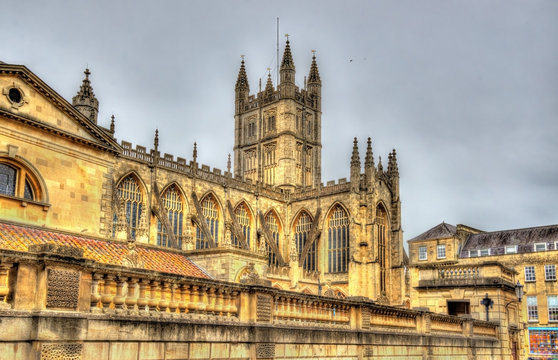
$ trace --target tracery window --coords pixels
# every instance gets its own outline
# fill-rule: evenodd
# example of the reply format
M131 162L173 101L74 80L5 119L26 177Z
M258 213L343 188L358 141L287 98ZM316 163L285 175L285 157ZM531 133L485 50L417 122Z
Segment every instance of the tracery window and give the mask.
M330 218L328 220L328 272L332 273L347 272L349 257L349 221L347 213L340 205L337 205L332 211Z
M219 216L219 212L218 207L216 201L213 196L209 195L202 200L201 204L203 215L205 219L209 229L210 233L213 238L216 245L218 244ZM209 241L205 237L203 231L196 225L196 248L198 249L209 248Z
M312 152L313 148L309 146L306 148L305 155L305 185L307 186L311 186L312 184Z
M250 213L248 209L244 203L242 203L234 211L236 219L245 238L248 245L250 247L251 224L251 218ZM239 239L231 233L231 244L235 247L241 247Z
M125 221L129 228L131 239L135 239L137 230L141 219L143 208L143 201L141 189L138 180L132 175L130 175L120 182L117 190L118 198L124 207L125 213ZM117 214L115 214L113 220L113 237L115 232L117 219Z
M299 216L296 222L295 229L295 240L299 257L301 254L307 241L310 241L309 236L310 236L311 224L312 220L309 214L303 211ZM317 245L315 241L310 247L308 253L306 257L303 261L303 269L309 271L317 271Z
M276 157L276 148L274 143L264 146L264 183L272 185L275 183Z
M176 246L181 249L182 245L183 221L183 204L182 197L176 186L173 184L163 193L162 198L163 204L167 213L167 214L171 228L177 242ZM157 222L157 245L170 247L171 245L169 235L159 219Z
M387 256L386 244L387 236L387 214L383 207L378 206L376 211L378 236L378 259L380 267L380 290L381 294L386 294Z
M247 179L256 180L257 162L257 154L255 149L251 149L244 152L244 174Z
M21 167L16 163L8 163L0 162L0 194L10 196L21 198L28 200L38 200L38 191L34 190L33 182L25 168Z
M280 225L279 221L277 217L273 212L269 212L265 217L265 221L270 232L272 239L271 239L277 246L279 249ZM267 252L268 256L268 265L273 266L278 266L278 261L275 253L272 251L270 246L266 243Z

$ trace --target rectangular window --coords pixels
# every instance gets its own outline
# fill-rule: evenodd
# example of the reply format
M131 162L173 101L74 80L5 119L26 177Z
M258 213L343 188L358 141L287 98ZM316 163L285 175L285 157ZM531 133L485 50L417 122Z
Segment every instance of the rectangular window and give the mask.
M558 349L558 329L554 327L529 327L529 341L530 353L533 354L547 355L556 354L556 350ZM549 359L553 359L550 357L543 357Z
M437 248L437 259L445 259L446 257L446 246L444 245L438 245Z
M534 266L526 266L525 269L525 282L535 282L536 280L535 274L535 270Z
M480 256L490 256L491 252L490 249L481 249L480 252Z
M547 296L548 313L549 321L558 321L558 296L554 295L554 296Z
M427 260L427 247L425 246L420 246L419 249L419 260Z
M554 265L545 265L545 281L556 281L556 266Z
M479 254L478 250L470 250L469 252L469 256L472 257L478 257L479 255Z
M509 245L505 247L505 254L512 254L517 253L517 245Z
M538 321L538 310L537 297L535 296L527 296L527 305L528 321Z
M535 252L546 251L547 249L546 243L537 243L535 244L534 245L534 250Z

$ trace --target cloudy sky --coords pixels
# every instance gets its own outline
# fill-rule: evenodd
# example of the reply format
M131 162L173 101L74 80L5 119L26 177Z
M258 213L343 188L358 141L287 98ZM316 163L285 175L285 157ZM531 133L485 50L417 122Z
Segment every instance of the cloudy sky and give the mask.
M92 70L91 83L100 102L99 124L108 126L111 113L116 116L116 137L136 144L151 146L155 128L159 128L161 151L191 159L193 141L198 141L200 162L223 169L233 146L233 92L242 53L246 56L247 71L252 92L257 90L259 78L265 78L268 69L276 66L276 17L280 18L281 54L286 32L290 35L299 86L308 72L313 48L316 52L323 85L323 181L348 177L352 137L358 136L363 158L366 137L372 137L375 156L386 158L392 147L398 151L405 236L408 240L440 222L462 223L488 231L558 223L558 1L453 1L449 0L367 1L48 1L12 2L3 6L0 27L0 61L25 65L69 101L77 93L86 65Z

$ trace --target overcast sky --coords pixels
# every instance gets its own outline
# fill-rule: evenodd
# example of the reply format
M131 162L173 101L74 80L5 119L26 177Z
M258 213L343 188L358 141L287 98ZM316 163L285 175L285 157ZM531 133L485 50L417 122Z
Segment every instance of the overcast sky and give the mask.
M25 65L69 101L79 89L85 66L90 66L92 86L100 103L99 124L108 126L111 113L116 116L116 138L151 147L155 128L159 128L161 151L191 159L193 141L197 141L200 162L223 169L233 146L234 87L242 53L245 57L251 92L257 91L259 77L265 79L267 67L276 67L276 17L280 18L281 55L283 50L285 33L289 33L300 87L311 63L311 51L315 48L323 86L322 182L348 176L352 138L357 135L363 160L367 136L372 137L375 157L386 158L392 147L397 149L401 180L402 218L406 241L441 222L462 223L488 231L558 223L558 1L335 1L49 1L8 2L3 5L0 26L0 61Z

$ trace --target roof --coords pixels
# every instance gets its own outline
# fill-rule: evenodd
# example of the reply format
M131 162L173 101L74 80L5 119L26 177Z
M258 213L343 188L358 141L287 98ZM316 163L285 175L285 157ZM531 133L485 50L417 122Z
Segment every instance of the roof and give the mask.
M456 233L456 226L442 222L434 227L419 235L407 241L414 241L429 240L453 237Z
M553 243L558 241L558 225L548 225L544 226L491 232L487 232L470 235L463 247L462 251L466 251L478 249L489 249L502 248L508 245L518 245L518 252L526 252L531 251L533 243Z
M128 254L127 243L114 242L68 234L49 230L0 222L0 249L7 249L19 251L28 251L29 246L37 244L44 244L51 243L83 250L83 257L101 263L117 265L122 265L123 258ZM185 256L177 253L145 247L137 243L137 252L144 262L144 269L173 274L203 278L211 278L208 274Z

